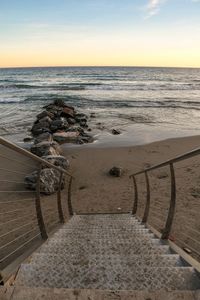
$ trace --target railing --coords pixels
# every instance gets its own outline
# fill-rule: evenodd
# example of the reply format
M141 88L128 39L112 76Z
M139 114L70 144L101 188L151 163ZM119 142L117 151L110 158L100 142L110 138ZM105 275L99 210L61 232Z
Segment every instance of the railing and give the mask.
M177 205L177 186L175 170L175 164L184 160L191 158L200 154L200 148L191 151L184 154L168 160L161 163L148 168L146 168L129 176L133 180L134 194L134 202L132 212L133 215L138 215L138 207L140 203L139 196L137 179L135 178L138 176L144 174L146 189L146 198L144 202L144 206L142 208L143 214L142 212L141 218L142 222L151 224L149 221L149 215L152 211L154 220L160 221L163 216L160 211L161 206L154 206L151 208L152 201L151 196L150 181L149 174L153 171L160 168L168 166L170 173L170 193L171 193L166 220L164 226L161 231L161 239L172 239L173 241L174 236L171 236L175 218L177 213L176 211ZM183 217L179 215L179 221L181 218L181 228L183 229L181 233L182 238L176 238L180 245L188 251L195 254L194 256L200 258L200 224L194 228L189 228L187 224L184 227L184 222ZM193 213L198 213L194 215L197 222L199 219L198 214L199 210L195 211ZM185 230L190 232L190 236L186 234ZM189 209L188 214L192 213L191 209ZM192 237L191 232L193 233L195 237ZM190 245L193 243L193 246ZM157 205L159 204L156 202Z
M73 176L64 169L54 165L47 161L25 150L0 137L0 229L0 285L8 275L13 266L13 270L26 257L36 249L42 242L46 240L51 232L73 214L73 209L71 199L71 195ZM56 193L48 196L41 194L41 172L44 167L53 169L58 178L58 187ZM37 171L37 178L35 190L28 190L25 186L24 177L33 171ZM62 190L63 180L65 180L65 188Z

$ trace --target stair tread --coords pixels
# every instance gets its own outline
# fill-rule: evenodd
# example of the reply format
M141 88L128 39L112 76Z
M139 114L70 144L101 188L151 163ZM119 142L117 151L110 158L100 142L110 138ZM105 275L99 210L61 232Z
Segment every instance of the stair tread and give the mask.
M123 215L79 215L73 216L67 224L50 238L32 257L29 263L22 265L17 278L17 286L56 288L72 288L122 290L157 290L161 289L176 290L191 290L200 288L200 280L193 268L184 263L177 254L172 254L169 245L162 242L158 239L134 217L129 214Z

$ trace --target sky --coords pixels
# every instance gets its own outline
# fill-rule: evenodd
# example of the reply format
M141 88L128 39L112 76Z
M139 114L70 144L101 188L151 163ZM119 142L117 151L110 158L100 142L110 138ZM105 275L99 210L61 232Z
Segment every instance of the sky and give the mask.
M178 67L200 67L200 0L71 0L0 0L0 67L54 66L155 66Z

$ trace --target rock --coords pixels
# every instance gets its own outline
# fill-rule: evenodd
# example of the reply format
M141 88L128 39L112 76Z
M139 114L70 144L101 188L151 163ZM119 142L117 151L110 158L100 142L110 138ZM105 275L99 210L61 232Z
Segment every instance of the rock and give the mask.
M158 179L163 179L168 177L168 173L166 172L160 172L157 176Z
M68 124L73 125L77 122L76 121L74 118L68 118L67 120Z
M87 123L84 121L80 121L80 126L83 127L88 127Z
M89 143L93 142L93 138L90 136L81 136L77 138L77 144L80 144Z
M47 124L45 123L49 124L49 127L52 122L52 120L49 116L45 116L47 117L44 117L36 121L36 124L38 124L38 123L43 125L43 124ZM44 127L46 126L42 126Z
M54 165L62 168L66 170L68 169L70 164L69 165L69 161L66 158L66 157L58 155L50 155L46 156L41 157L48 162Z
M94 112L90 114L90 118L96 118L96 114Z
M116 129L113 129L112 132L113 135L118 135L122 133L118 130Z
M34 124L31 130L32 134L35 136L36 136L45 132L50 132L49 125L49 123L41 124L42 123L38 123Z
M82 128L78 126L73 126L69 127L66 131L67 132L79 132L81 135L85 133L84 132L83 128Z
M81 122L87 123L87 119L88 119L87 115L86 115L82 113L77 113L75 116L75 118L76 122L80 123Z
M81 145L85 143L84 142L81 137L78 137L76 143L77 144Z
M48 195L55 193L58 189L59 188L60 172L50 168L45 168L41 170L40 179L40 192L45 194ZM25 177L25 184L26 188L32 190L36 190L37 181L38 177L38 171L34 171L34 172L30 174ZM61 189L65 188L64 187L64 177L63 179Z
M78 136L81 134L77 131L68 131L66 132L58 132L53 134L53 139L59 143L70 142L76 141Z
M33 141L32 140L34 139L31 137L27 137L22 140L26 143Z
M91 132L93 130L90 128L88 128L87 131Z
M44 141L34 145L31 148L31 152L36 155L40 157L50 155L57 155L61 154L61 149L59 145L55 141L51 142Z
M122 168L118 167L114 167L110 169L109 173L111 176L120 177L122 176L123 172Z
M37 144L43 142L43 141L52 142L53 140L52 134L48 132L44 132L46 133L43 133L39 135L35 138L34 144Z
M65 106L65 104L64 100L60 99L56 99L54 102L55 107L56 106L63 107Z
M74 115L74 108L66 106L65 106L62 111L61 115L67 118L70 117L72 117L73 119Z
M54 115L54 119L56 117L60 117L61 114L63 110L63 108L55 105L54 104L50 104L46 106L43 107L48 111L48 112Z
M69 126L67 121L63 118L58 118L54 120L53 120L51 124L50 128L53 132L57 132L56 131L68 128L68 126Z
M81 138L83 142L84 140L84 143L90 143L94 141L93 137L91 135L84 133L82 135L81 133L80 140Z
M54 117L53 113L47 111L43 111L43 112L39 114L36 116L38 120L39 120L45 117L50 117L52 120Z

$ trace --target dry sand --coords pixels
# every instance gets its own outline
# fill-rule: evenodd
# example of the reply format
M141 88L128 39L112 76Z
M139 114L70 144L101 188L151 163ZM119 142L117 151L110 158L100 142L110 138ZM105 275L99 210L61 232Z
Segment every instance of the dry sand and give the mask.
M75 177L72 192L72 202L75 213L100 212L124 212L131 211L133 205L134 193L132 184L129 175L151 165L159 163L175 156L199 147L200 143L200 136L161 141L142 146L110 148L87 148L83 147L71 148L66 145L63 147L65 155L70 160L71 171ZM200 157L193 158L176 164L175 169L177 181L177 201L176 216L173 228L172 236L176 243L182 247L191 248L193 257L200 258L197 254L200 250ZM33 238L38 233L34 202L35 194L32 192L10 193L0 192L1 205L0 218L0 258L4 257L19 247L29 239ZM151 206L149 223L161 232L165 224L170 197L170 185L169 168L165 167L150 173L151 192ZM35 163L1 146L0 151L0 161L1 169L11 170L20 173L15 173L1 170L0 174L1 186L0 191L25 191L23 183L24 175L37 168ZM56 195L42 197L42 207L44 214L44 220L47 225L48 232L59 223L57 208ZM138 215L143 216L146 191L144 181L144 176L140 175L137 180L139 191L139 202ZM107 174L112 166L120 166L125 170L122 178L114 178ZM25 250L22 247L1 264L2 268ZM67 186L62 193L63 207L67 221ZM4 182L3 180L17 181L22 183ZM31 225L23 226L31 222ZM8 160L13 158L15 161Z

